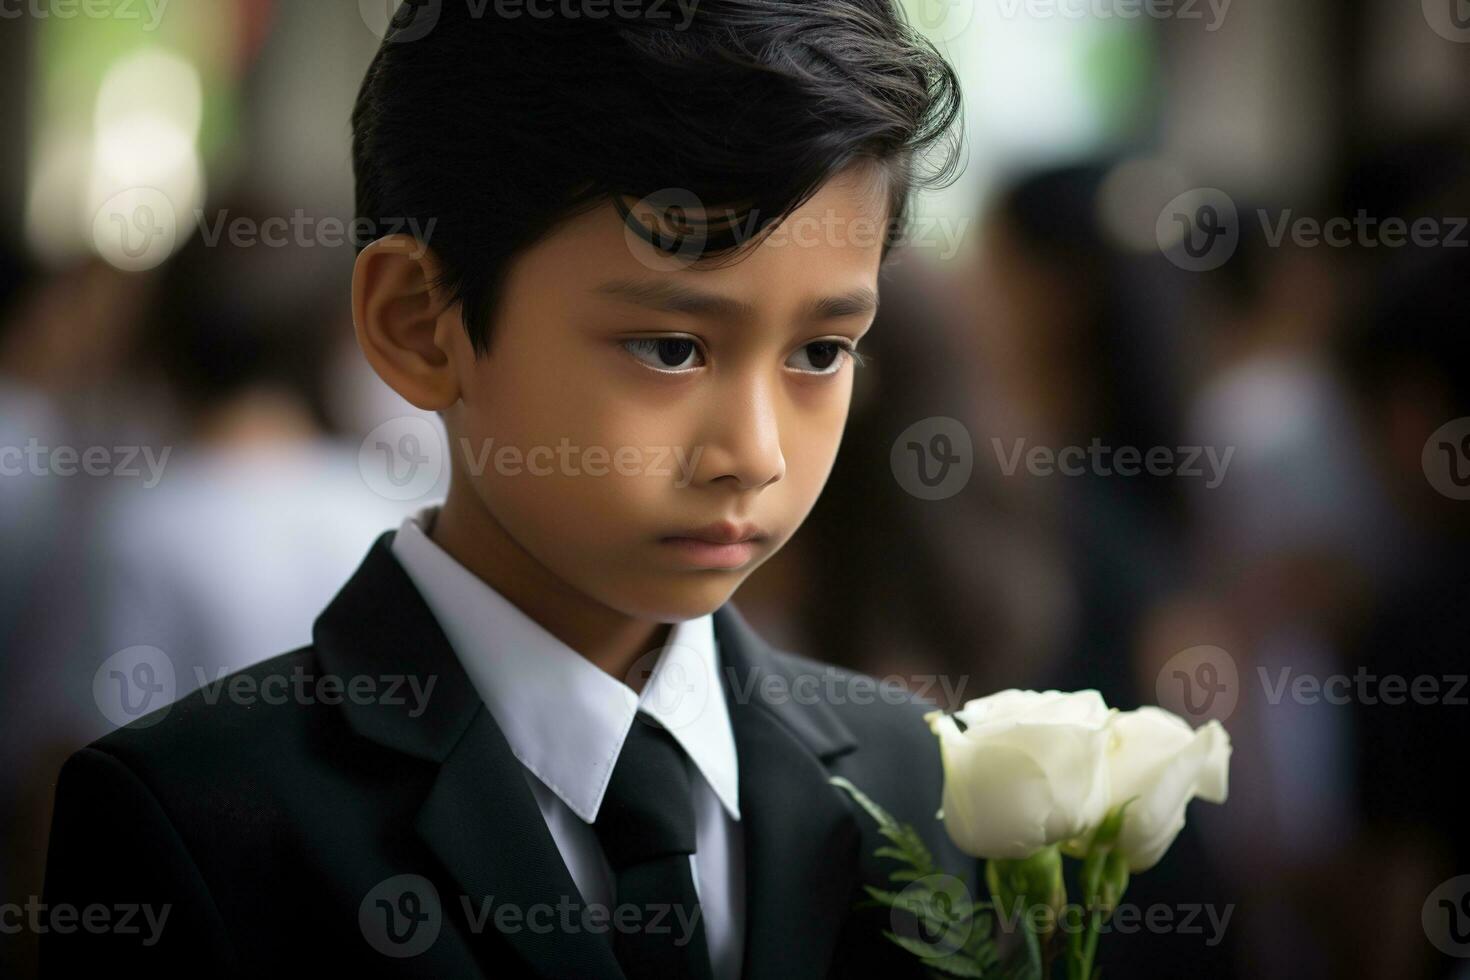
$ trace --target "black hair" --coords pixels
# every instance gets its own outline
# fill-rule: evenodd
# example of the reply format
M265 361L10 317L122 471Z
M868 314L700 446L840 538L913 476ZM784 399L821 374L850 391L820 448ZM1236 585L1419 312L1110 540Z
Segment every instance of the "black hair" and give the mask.
M957 77L935 48L909 25L893 0L625 0L557 11L488 0L411 0L401 8L365 76L353 114L357 217L370 234L357 245L400 229L423 238L441 265L437 284L458 304L477 353L489 350L491 321L512 259L568 219L610 200L627 216L626 201L691 198L723 218L704 222L692 259L735 255L812 197L826 180L856 163L876 164L889 196L882 255L903 239L912 192L921 186L943 186L956 176L961 138L951 127L961 112Z

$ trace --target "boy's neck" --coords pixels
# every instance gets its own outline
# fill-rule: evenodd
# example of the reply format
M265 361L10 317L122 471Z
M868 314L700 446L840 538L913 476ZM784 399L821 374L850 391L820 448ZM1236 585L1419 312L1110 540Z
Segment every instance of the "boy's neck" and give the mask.
M637 619L615 611L566 584L519 545L475 497L473 490L452 479L448 495L433 521L428 535L439 547L553 635L597 667L639 692L645 671L630 677L630 672L641 656L665 643L672 628L669 624Z

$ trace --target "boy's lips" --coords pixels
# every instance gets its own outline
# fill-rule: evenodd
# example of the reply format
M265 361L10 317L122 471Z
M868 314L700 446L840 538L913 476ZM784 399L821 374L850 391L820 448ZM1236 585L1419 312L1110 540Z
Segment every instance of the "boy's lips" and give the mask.
M749 522L717 521L703 526L677 531L663 539L687 539L721 545L764 540L767 536L766 532L755 524Z
M661 537L659 542L670 548L683 559L699 567L710 568L736 568L747 564L754 556L769 535L755 524L721 521Z
M758 547L755 541L748 541L720 544L687 537L664 537L659 542L684 560L697 567L731 569L745 565L754 557Z

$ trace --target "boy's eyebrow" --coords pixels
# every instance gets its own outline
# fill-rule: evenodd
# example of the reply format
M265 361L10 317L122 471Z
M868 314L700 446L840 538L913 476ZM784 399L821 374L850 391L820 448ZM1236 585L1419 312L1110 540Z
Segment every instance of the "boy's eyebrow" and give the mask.
M695 316L733 320L750 320L756 318L756 308L744 301L673 282L623 278L602 283L596 291L658 310ZM812 300L802 312L804 320L822 320L876 314L879 296L869 287L859 287L848 292Z

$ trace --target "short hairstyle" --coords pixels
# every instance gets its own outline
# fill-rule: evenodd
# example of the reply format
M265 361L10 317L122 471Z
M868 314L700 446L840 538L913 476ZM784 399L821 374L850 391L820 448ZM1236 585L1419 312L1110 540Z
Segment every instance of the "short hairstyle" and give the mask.
M875 164L888 194L881 254L904 237L912 193L920 186L944 186L956 175L961 139L952 125L960 113L959 85L953 70L928 41L911 27L892 0L430 0L410 0L401 7L364 78L352 117L357 218L369 241L400 229L426 239L442 267L436 284L458 305L477 354L490 349L490 327L512 259L568 219L608 201L645 200L675 190L726 214L725 232L701 234L694 260L735 255L811 198L825 181L855 163ZM421 7L438 17L425 34Z

